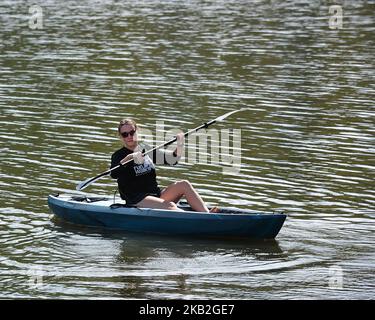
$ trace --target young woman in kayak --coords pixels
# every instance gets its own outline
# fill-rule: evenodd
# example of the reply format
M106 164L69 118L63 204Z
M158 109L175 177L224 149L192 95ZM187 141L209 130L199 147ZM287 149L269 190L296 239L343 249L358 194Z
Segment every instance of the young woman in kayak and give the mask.
M183 197L185 197L192 209L201 212L209 212L207 207L199 195L189 181L185 180L176 182L161 190L157 183L154 163L159 164L164 164L175 165L182 155L184 140L184 134L180 132L177 136L177 147L172 153L165 150L155 150L151 155L142 156L142 149L148 149L148 146L139 145L137 134L139 128L134 120L130 119L124 119L119 123L118 132L120 138L123 144L122 148L113 153L111 160L111 168L132 159L135 160L124 166L122 166L111 172L111 177L117 180L120 194L122 199L126 200L127 204L136 206L142 208L150 208L183 211L175 204ZM215 206L210 212L218 212Z

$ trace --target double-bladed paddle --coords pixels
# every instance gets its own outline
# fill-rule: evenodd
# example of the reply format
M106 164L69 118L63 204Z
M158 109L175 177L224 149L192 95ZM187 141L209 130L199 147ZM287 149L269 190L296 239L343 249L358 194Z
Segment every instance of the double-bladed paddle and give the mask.
M76 190L80 191L81 190L82 190L100 178L109 174L113 171L117 169L122 166L124 166L133 161L133 159L131 159L112 168L104 172L103 172L96 176L88 179L80 183L76 186ZM213 120L206 122L203 124L193 129L192 129L184 134L184 137L186 137L190 134L198 131L201 129L206 128L211 125L217 122L223 121L224 119L237 112L248 110L250 110L246 108L243 108L243 109L231 111ZM173 143L177 140L177 137L174 137L174 138L154 148L142 153L142 157L143 156L156 150L167 146Z

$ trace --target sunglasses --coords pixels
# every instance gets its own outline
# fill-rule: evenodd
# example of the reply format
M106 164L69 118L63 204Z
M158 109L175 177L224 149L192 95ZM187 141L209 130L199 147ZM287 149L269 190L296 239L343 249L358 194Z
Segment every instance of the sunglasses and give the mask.
M129 132L124 132L120 133L122 137L127 138L130 134L130 136L134 136L134 135L136 131L137 130L132 130Z

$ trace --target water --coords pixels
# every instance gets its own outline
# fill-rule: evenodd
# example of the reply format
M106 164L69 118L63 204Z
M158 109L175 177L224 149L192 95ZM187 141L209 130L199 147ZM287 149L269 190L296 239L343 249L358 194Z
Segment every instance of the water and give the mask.
M85 1L43 1L43 29L29 28L29 1L0 1L0 74L1 207L0 214L0 298L137 298L228 299L373 299L375 290L374 165L374 1L341 1L344 16L342 29L329 29L329 2L325 1ZM222 114L244 107L252 108L250 112L238 113L215 129L241 129L241 170L239 174L224 174L220 165L182 163L174 168L158 168L159 183L163 186L180 179L189 179L209 204L267 211L284 210L289 214L285 224L275 241L236 242L184 239L113 233L70 226L52 217L46 204L47 194L73 192L77 183L107 169L111 153L120 146L116 133L117 122L124 116L133 116L143 127L155 132L157 121L164 121L166 129L179 128L185 131ZM106 177L86 189L91 194L112 194L116 184Z

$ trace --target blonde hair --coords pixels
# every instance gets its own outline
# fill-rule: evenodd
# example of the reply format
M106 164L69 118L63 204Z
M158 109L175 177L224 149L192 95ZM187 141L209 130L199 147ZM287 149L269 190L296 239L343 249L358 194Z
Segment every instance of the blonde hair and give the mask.
M133 119L129 118L125 118L127 119L122 119L119 124L118 127L118 133L121 134L121 130L122 126L127 125L133 125L135 128L136 131L138 127L136 122Z

